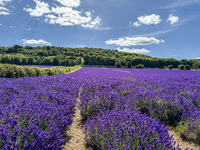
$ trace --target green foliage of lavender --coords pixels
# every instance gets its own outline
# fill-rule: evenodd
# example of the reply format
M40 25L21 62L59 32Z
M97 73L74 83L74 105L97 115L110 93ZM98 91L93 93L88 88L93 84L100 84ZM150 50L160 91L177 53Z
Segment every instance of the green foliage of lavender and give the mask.
M191 141L195 143L200 143L200 124L199 120L189 120L189 119L185 121L181 121L177 127L176 128L176 129L182 138L186 140Z
M26 77L43 76L52 76L62 74L68 73L75 70L80 69L80 66L78 69L75 65L75 67L64 67L60 69L58 67L58 69L53 67L51 68L46 68L30 67L20 67L16 65L4 64L0 64L0 77L9 78L13 78Z

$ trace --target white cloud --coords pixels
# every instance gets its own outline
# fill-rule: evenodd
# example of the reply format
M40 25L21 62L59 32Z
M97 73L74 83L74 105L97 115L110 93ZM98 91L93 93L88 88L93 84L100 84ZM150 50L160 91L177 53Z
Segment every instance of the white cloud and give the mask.
M174 2L166 6L162 7L163 8L174 8L186 6L196 4L200 4L200 0L174 0Z
M117 50L123 52L136 53L149 53L150 51L143 48L141 49L136 49L132 48L134 49L124 48L122 49L118 47Z
M64 6L69 7L76 7L80 6L80 2L81 4L80 0L56 0L59 2Z
M170 20L170 24L173 24L178 22L179 18L178 16L174 16L171 14L170 14L167 20L168 23Z
M92 17L92 16L91 12L85 12L86 16L88 17Z
M42 2L39 0L35 0L33 1L37 4L36 5L35 9L29 8L24 8L25 11L30 12L28 13L32 16L41 17L43 16L45 21L46 22L50 24L58 24L61 26L70 26L79 25L82 27L90 29L94 29L98 30L103 29L109 29L107 28L100 28L101 22L101 20L99 16L95 17L97 18L92 18L92 13L89 11L84 13L84 15L83 16L82 11L75 10L74 7L76 7L80 6L80 0L56 0L63 6L50 7L48 3Z
M37 4L36 5L35 9L29 8L24 8L24 9L27 13L28 11L31 16L36 16L37 17L41 16L46 13L50 13L51 12L49 8L49 4L44 2L42 2L39 0L35 0L33 1Z
M86 24L82 24L81 26L85 28L93 29L94 28L98 28L100 24L101 20L98 15L94 20Z
M195 59L200 59L200 57L196 57Z
M155 14L151 14L153 15L150 15L146 16L148 15L138 17L138 22L137 20L134 24L134 26L138 26L137 27L141 25L142 24L148 25L155 24L159 24L161 21L160 16Z
M9 15L11 13L4 11L0 11L0 15Z
M21 42L22 40L23 44L31 44L29 45L38 44L36 45L42 44L47 45L51 45L51 43L43 40L44 39L37 40L31 39L33 40L22 39Z
M8 2L11 2L13 0L0 0L0 5L4 5Z
M9 15L10 13L9 9L5 7L5 6L7 2L11 2L13 0L0 0L0 15Z
M30 28L28 29L26 29L30 31L32 29Z
M141 25L141 22L140 24L137 20L136 23L135 21L133 25L137 27Z
M129 46L142 45L157 44L161 43L162 42L166 42L163 40L159 40L152 37L151 38L145 37L137 37L129 38L131 37L128 37L124 38L120 38L117 40L113 40L111 39L106 41L105 43L109 45L113 44L121 46Z
M49 14L44 17L46 17L45 21L51 24L60 24L62 26L67 26L78 25L86 23L89 23L92 19L91 17L81 16L81 12L71 9L73 8L65 7L55 7L57 8L52 8L52 12L56 14Z
M0 26L2 25L1 23Z
M163 30L159 31L158 31L150 33L143 34L137 35L134 36L137 37L157 37L162 36L162 35L173 31L175 29L168 29L170 30L165 30L161 31Z

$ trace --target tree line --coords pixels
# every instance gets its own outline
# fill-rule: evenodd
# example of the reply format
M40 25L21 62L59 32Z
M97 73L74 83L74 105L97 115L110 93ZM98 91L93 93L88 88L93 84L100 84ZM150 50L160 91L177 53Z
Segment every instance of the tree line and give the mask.
M170 69L175 68L184 69L188 70L192 68L195 69L200 69L200 62L195 60L186 60L188 59L177 60L173 58L159 58L135 53L119 52L116 50L105 49L99 48L91 48L87 47L81 48L69 48L50 46L35 46L37 47L27 46L14 45L9 47L0 47L0 62L3 63L22 65L52 65L73 66L77 64L86 65L93 65L123 67L132 68L130 67L141 68L168 68Z

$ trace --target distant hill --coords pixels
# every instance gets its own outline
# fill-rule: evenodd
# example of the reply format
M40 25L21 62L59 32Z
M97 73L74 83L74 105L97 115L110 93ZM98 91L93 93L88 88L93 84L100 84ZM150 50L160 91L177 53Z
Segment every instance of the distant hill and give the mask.
M135 53L119 52L116 50L105 49L99 48L91 48L87 47L81 48L69 48L50 46L36 46L38 47L26 46L25 47L18 45L14 45L10 47L0 47L0 62L5 63L21 65L55 65L72 66L77 64L88 65L95 65L125 67L134 67L138 68L142 67L149 68L177 68L181 65L187 65L191 67L198 61L192 60L183 59L179 61L173 58L165 58L167 59L154 57Z

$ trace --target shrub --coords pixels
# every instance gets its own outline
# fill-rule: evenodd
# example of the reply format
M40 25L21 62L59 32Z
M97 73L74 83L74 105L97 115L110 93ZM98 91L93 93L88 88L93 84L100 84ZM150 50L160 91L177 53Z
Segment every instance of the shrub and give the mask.
M168 67L166 66L164 66L163 69L168 69Z
M0 64L0 77L9 78L13 78L26 77L41 76L48 75L52 76L62 74L73 71L74 70L78 69L77 67L73 67L60 69L52 68L45 68L29 67L20 67L15 65L7 64Z
M174 68L173 67L173 65L168 65L167 67L170 69Z
M16 65L2 64L4 65L0 65L0 77L12 78L16 78L16 74L17 66Z
M24 70L26 71L27 77L31 77L36 76L36 73L34 69L27 67L25 67Z
M43 74L42 69L35 67L31 68L35 71L36 76L43 76Z
M50 76L54 76L55 74L55 70L51 68L49 69L48 70L48 75Z
M139 65L135 65L135 68L144 68L144 65L142 64L137 64Z
M27 75L27 73L25 69L21 67L18 67L16 72L16 76L17 78L22 77L26 77Z
M179 64L178 69L183 70L185 69L184 65L180 65Z

